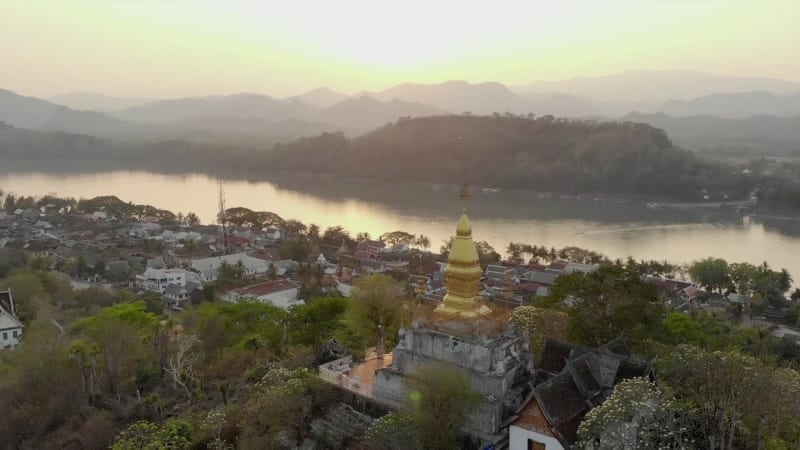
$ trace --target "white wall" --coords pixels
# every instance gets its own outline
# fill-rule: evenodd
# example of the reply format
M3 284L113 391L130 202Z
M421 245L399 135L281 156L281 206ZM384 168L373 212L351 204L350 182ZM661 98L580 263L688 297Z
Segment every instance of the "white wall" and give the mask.
M564 448L557 439L529 430L520 427L515 425L510 425L509 448L511 450L528 450L528 440L531 439L546 445L546 450L564 450Z
M20 339L22 335L22 328L15 328L11 329L6 329L0 330L0 349L11 348L16 347L19 343ZM13 333L16 332L17 336L15 338Z

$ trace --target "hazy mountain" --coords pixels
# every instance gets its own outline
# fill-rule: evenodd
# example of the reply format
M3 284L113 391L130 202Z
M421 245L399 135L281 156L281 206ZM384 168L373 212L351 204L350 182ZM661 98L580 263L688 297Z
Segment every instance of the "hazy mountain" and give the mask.
M723 117L745 117L759 115L787 116L800 115L800 94L790 95L778 95L763 91L722 94L716 94L700 97L689 101L681 100L675 100L665 103L661 109L664 113L675 116L704 115L713 115Z
M128 98L109 96L102 94L90 92L76 91L63 94L57 94L46 99L49 101L75 109L82 110L109 111L119 110L147 103L153 102L155 99L137 98Z
M542 116L535 118L451 115L408 119L375 130L362 136L349 139L339 134L325 134L277 146L264 165L274 170L297 171L340 176L443 183L461 183L466 170L473 184L553 192L594 193L600 192L681 199L702 199L702 188L712 192L725 192L733 198L742 198L752 187L752 181L719 164L701 160L694 154L674 146L664 131L645 124L560 120Z
M121 131L129 127L133 128L134 126L100 112L94 111L76 111L63 106L56 107L46 121L38 127L43 130L64 131L87 134L102 135L110 135Z
M290 99L295 98L315 107L320 108L325 108L340 102L348 98L349 96L332 90L326 87L321 87L307 92L301 95L288 98Z
M35 128L39 127L45 123L53 112L58 106L46 101L33 97L20 95L8 90L0 89L0 120L6 123L17 127L30 128Z
M739 77L723 76L700 72L684 71L629 71L622 73L597 77L585 77L556 81L540 81L528 85L515 87L515 92L526 93L540 93L557 92L614 102L634 102L661 103L675 99L690 99L716 93L732 92L767 91L778 93L800 92L800 83L761 77Z
M341 132L352 134L357 131L348 127L328 123L291 119L274 122L257 118L243 118L236 116L225 116L223 117L207 117L191 119L160 126L153 138L162 139L181 139L193 142L223 144L227 143L242 144L256 144L262 146L269 146L276 143L290 141L306 136L312 136L327 132Z
M247 93L225 96L215 96L187 98L164 100L123 110L113 115L125 120L152 123L167 123L205 117L213 117L236 116L243 118L257 118L278 121L289 119L300 119L313 117L317 110L296 98L285 100L276 99L265 95Z
M317 116L320 121L364 130L374 128L407 116L426 116L442 114L443 111L428 105L394 99L390 101L383 102L369 96L365 95L355 98L350 98L322 110Z
M57 105L34 97L23 96L7 90L0 89L0 120L15 127L51 130L89 134L111 133L128 126L124 122L99 112L93 111L78 111L61 105Z
M772 154L800 153L800 116L781 118L770 116L759 116L737 119L703 116L672 117L663 113L653 114L632 113L624 117L623 120L645 123L666 131L675 143L689 149L700 151L708 149L731 148L746 149L754 156Z
M531 112L529 101L513 93L504 85L492 82L473 84L462 81L449 81L439 84L423 84L407 83L392 87L380 92L368 94L380 100L387 101L395 99L425 104L453 113L459 114L467 111L477 114L490 114L494 112L505 113L503 112L524 113Z

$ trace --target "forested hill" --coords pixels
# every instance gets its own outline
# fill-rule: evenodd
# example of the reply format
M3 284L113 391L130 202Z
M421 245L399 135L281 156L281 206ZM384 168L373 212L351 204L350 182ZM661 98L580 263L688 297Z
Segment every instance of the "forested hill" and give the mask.
M502 116L437 116L405 119L350 140L341 134L325 134L277 146L269 159L273 168L369 178L414 180L447 183L460 183L466 173L471 183L494 187L531 189L558 192L631 194L680 199L701 199L703 190L720 193L733 198L743 198L752 186L751 181L722 166L702 161L691 153L674 146L665 132L645 124L628 122L622 123L556 119L551 116L532 118Z

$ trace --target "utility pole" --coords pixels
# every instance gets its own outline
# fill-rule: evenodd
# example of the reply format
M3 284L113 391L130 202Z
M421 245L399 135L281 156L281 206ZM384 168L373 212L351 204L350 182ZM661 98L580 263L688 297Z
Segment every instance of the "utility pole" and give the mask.
M226 213L225 197L224 184L224 180L218 178L219 198L219 206L218 221L220 225L219 229L222 245L222 254L225 255L228 253L226 224L227 220Z

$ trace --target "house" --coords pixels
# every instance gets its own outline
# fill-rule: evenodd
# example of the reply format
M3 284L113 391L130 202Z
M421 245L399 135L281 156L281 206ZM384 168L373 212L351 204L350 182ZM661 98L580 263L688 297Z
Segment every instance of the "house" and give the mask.
M271 261L258 258L252 257L244 253L236 253L234 254L197 259L192 261L190 268L193 271L201 275L202 282L215 281L218 276L220 268L223 262L233 266L241 263L246 275L262 275L268 272Z
M233 302L237 302L245 300L255 300L264 303L270 303L285 310L292 306L305 304L297 298L298 292L297 286L293 283L287 280L274 280L241 288L233 289L223 293L220 298L224 301Z
M364 239L358 243L355 253L353 254L353 258L358 260L373 259L371 260L378 259L385 248L384 242L367 239Z
M572 262L568 262L565 266L563 270L567 273L581 272L584 273L590 273L598 269L598 264L584 264Z
M0 292L0 350L13 348L17 346L21 340L24 326L17 317L12 295L11 290L9 289Z
M489 264L491 265L487 265L484 275L486 280L497 281L502 282L506 277L507 267L499 265L493 265Z
M531 271L533 272L527 272L524 277L528 282L537 283L541 285L547 286L551 286L555 284L555 280L561 275L561 273L551 272Z
M147 260L147 268L149 268L159 270L164 269L166 268L166 264L162 258L158 257L159 258L152 258Z
M187 279L187 272L181 269L157 269L147 268L143 274L136 275L135 280L135 286L140 289L153 291L161 294L165 294L167 287L172 284L180 286L185 286Z
M363 259L365 260L360 260L360 264L363 271L368 274L377 273L382 273L386 272L386 268L383 261L376 260L370 259Z
M562 450L571 448L577 440L577 430L586 413L606 400L617 384L624 380L636 377L655 379L649 362L632 358L622 338L618 338L599 348L589 348L552 340L546 342L540 364L534 375L534 388L529 400L518 412L517 417L509 428L509 449L514 450Z
M162 300L166 304L171 307L178 307L184 302L188 301L190 295L188 291L185 286L174 284L170 284L166 286L166 287L162 296Z
M727 299L732 303L736 303L740 304L745 305L749 303L749 298L746 296L736 293L730 293L727 295Z
M124 260L120 260L118 261L113 261L106 264L106 272L109 276L114 277L126 277L130 272L130 267L128 261Z
M271 227L266 230L265 235L266 238L273 241L277 241L283 239L284 235L284 231L283 230L278 228Z

